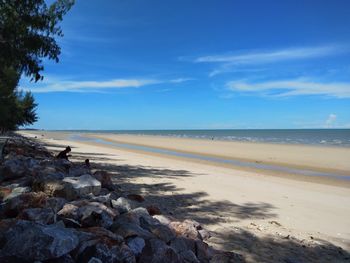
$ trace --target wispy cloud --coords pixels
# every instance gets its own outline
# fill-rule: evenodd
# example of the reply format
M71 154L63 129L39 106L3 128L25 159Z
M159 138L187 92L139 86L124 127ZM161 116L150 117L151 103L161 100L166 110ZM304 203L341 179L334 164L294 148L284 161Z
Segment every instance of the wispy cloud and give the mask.
M261 52L247 52L242 54L236 55L221 55L205 56L195 59L195 62L199 63L202 62L217 62L226 62L237 64L253 64L268 63L287 60L311 58L330 55L338 53L343 50L338 46L321 46L319 47L315 47L293 48L276 50Z
M231 81L225 84L227 88L232 91L258 94L266 96L283 97L305 95L318 95L329 96L339 98L350 98L350 83L326 83L311 81L307 79L296 79L294 80L273 81L261 82L250 83L243 81Z
M101 81L80 81L62 80L54 78L48 77L42 82L34 84L29 84L21 85L20 89L24 90L28 90L34 93L66 92L100 92L109 89L139 88L140 87L159 84L166 83L181 83L185 81L190 80L189 78L182 78L170 80L148 79L116 79Z
M295 60L309 59L334 55L342 53L347 51L346 47L339 45L327 45L323 46L301 47L280 49L260 51L251 51L239 52L234 54L216 55L202 56L197 58L192 61L198 63L213 63L219 65L219 67L210 72L209 76L214 76L223 73L232 71L232 68L239 66L258 65L264 64L281 62Z
M189 81L194 80L194 78L176 78L178 79L173 79L168 82L175 83L181 83Z

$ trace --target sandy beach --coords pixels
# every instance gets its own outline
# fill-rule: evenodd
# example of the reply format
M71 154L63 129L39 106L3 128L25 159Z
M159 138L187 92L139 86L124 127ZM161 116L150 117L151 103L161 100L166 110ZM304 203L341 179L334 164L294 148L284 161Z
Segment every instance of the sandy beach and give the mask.
M147 202L158 204L163 212L178 218L191 218L200 222L213 233L209 241L212 245L244 254L252 263L257 258L263 258L264 250L273 250L277 253L282 253L286 249L299 249L300 242L305 242L305 249L313 249L312 244L317 243L327 246L340 246L346 250L350 250L350 195L349 180L344 179L350 175L349 148L326 147L295 145L282 145L213 141L146 136L136 136L101 134L89 134L88 138L98 138L112 142L125 143L231 159L334 173L340 176L337 180L313 176L307 180L301 176L285 175L254 169L244 169L239 167L202 162L191 159L122 148L112 145L102 144L95 141L82 141L72 140L71 133L63 132L22 131L21 134L32 137L36 136L41 141L51 150L57 151L68 145L72 147L73 160L80 161L89 158L92 164L106 169L115 174L116 180L131 192L137 192L147 196ZM238 244L245 244L244 249Z

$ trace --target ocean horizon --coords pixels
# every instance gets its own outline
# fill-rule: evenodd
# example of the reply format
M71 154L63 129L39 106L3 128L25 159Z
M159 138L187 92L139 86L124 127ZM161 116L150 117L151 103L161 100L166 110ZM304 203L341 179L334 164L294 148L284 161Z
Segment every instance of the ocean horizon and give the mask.
M215 140L251 142L271 143L290 144L295 144L318 145L331 146L350 147L350 129L186 129L172 130L167 130L51 130L54 131L75 132L82 133L109 133L114 134L141 135L147 135L162 136L182 138L206 139Z

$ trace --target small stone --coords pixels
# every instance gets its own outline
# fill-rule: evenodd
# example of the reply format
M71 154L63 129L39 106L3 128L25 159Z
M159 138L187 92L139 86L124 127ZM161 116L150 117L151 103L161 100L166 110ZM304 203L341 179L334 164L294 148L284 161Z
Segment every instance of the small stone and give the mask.
M121 197L116 200L111 200L112 207L118 210L119 213L121 214L129 212L131 210L131 206L129 201L125 198L123 197Z

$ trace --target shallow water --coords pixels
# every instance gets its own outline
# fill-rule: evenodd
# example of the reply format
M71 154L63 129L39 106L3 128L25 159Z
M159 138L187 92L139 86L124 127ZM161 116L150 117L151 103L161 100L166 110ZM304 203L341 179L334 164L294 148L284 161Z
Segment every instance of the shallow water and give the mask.
M321 172L312 170L292 168L276 165L266 164L244 161L215 157L211 157L198 154L186 153L176 151L172 150L168 150L152 147L142 146L130 144L122 143L112 142L97 138L84 137L83 135L78 134L74 134L70 136L70 140L83 141L87 141L113 146L117 148L121 148L134 150L138 150L155 153L187 158L207 161L217 163L226 164L230 164L234 166L249 168L259 169L278 172L301 175L307 176L326 177L341 180L350 180L350 176L340 175L332 173Z
M346 147L350 147L350 129L270 129L258 130L249 129L245 130L146 130L102 131L97 130L93 131L92 130L86 131L75 131L73 132L96 133L125 134L134 135L148 135L167 136L183 138L213 139L216 140L241 141L274 143L293 144L322 145Z

